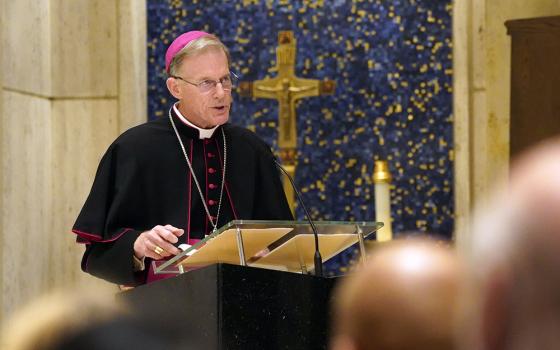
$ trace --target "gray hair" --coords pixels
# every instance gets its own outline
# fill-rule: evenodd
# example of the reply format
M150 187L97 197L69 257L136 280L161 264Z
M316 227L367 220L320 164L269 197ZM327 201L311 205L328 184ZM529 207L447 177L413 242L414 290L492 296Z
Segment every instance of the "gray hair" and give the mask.
M205 51L215 49L221 49L226 55L229 68L230 62L230 56L229 51L225 45L215 36L211 34L209 34L194 40L190 42L177 53L172 60L169 67L169 76L175 76L182 62L186 57L190 57L195 56Z

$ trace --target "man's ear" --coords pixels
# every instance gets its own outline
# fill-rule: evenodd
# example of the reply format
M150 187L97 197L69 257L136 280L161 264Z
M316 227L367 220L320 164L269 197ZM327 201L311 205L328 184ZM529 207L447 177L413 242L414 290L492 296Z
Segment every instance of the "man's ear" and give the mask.
M166 84L168 89L172 96L173 96L177 99L181 99L181 93L177 79L170 77L168 79L167 77Z

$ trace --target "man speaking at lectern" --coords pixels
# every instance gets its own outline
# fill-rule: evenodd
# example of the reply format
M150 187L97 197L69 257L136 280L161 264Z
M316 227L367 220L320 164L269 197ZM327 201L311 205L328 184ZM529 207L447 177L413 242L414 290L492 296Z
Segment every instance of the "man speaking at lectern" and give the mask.
M112 143L101 160L91 191L73 227L78 243L85 243L86 248L82 261L82 270L113 283L128 285L137 285L152 281L153 276L150 261L168 258L180 253L176 246L181 243L194 243L221 226L234 219L291 220L292 218L270 148L251 131L227 123L232 101L231 91L235 82L235 75L229 70L230 58L228 50L216 36L200 31L191 31L178 36L168 48L165 57L168 90L179 101L171 106L167 116L132 128L121 135Z

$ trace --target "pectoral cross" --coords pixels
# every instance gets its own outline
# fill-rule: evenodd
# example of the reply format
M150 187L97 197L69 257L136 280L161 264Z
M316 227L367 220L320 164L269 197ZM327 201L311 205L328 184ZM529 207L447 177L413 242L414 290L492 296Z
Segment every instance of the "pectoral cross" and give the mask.
M295 104L297 100L308 97L333 94L335 87L335 82L331 80L319 80L299 78L295 75L296 41L292 31L281 31L278 36L279 45L276 50L277 60L275 69L279 72L276 77L250 82L241 82L239 88L239 95L246 97L251 97L273 99L277 100L279 104L278 142L282 163L290 175L294 177L297 164L297 145L296 112ZM294 213L294 192L288 180L284 179L284 188L290 207Z

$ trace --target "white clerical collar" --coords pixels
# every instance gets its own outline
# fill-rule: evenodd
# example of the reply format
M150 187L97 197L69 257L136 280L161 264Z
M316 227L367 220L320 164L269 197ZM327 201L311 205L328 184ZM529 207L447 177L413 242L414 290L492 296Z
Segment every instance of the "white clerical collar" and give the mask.
M192 123L181 114L177 107L177 104L174 104L173 107L175 112L181 121L187 125L198 130L199 132L199 137L200 139L204 139L211 138L214 132L217 128L219 126L216 126L210 129L204 129L197 126Z

